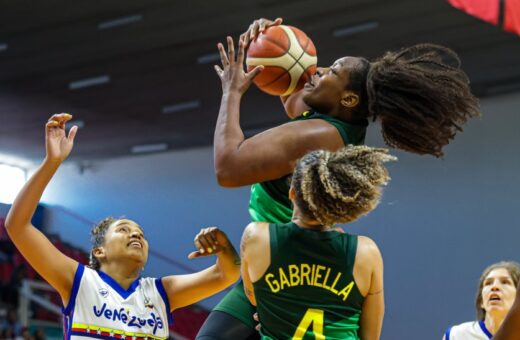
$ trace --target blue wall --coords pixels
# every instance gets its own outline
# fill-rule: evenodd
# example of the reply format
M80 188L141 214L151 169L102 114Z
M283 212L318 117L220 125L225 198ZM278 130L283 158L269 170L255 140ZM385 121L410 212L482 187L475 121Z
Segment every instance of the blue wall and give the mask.
M475 318L473 302L478 276L487 264L506 259L519 260L520 221L517 213L520 188L520 117L519 112L520 94L488 98L482 103L483 117L469 123L464 130L447 149L444 159L411 155L395 151L400 161L390 165L392 180L379 207L370 215L350 226L352 232L370 236L380 245L385 261L386 298L387 309L382 339L440 339L447 326ZM218 188L213 175L212 148L203 148L157 155L119 159L98 163L81 175L73 164L64 165L44 196L44 202L63 206L91 220L98 220L108 215L126 215L144 226L152 248L195 268L202 268L212 262L203 260L188 261L185 255L192 250L192 241L201 226L217 225L224 229L238 247L242 228L248 223L247 208L248 188L230 190ZM88 231L90 226L56 210L50 221L52 227L70 241L88 249ZM154 276L184 272L160 260L151 258L145 273ZM378 127L374 126L369 129L367 145L383 145ZM204 306L212 306L219 298L204 301ZM80 130L76 143L82 143Z

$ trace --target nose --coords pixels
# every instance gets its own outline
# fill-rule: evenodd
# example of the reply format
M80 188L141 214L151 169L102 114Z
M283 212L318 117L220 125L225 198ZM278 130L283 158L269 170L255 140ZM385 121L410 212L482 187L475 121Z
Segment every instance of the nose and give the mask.
M131 237L139 238L140 240L141 236L141 235L139 231L137 230L133 230L130 235L131 235Z
M318 67L316 73L317 75L321 77L323 75L327 73L328 73L329 69L329 68L322 67Z
M499 283L496 281L494 281L491 287L491 290L494 291L498 291L500 290Z

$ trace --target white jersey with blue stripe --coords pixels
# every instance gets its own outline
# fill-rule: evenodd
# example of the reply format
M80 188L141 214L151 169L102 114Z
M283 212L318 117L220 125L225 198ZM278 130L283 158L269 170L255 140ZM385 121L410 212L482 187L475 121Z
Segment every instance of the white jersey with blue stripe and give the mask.
M126 289L122 288L117 282L105 273L95 271L79 263L76 273L68 305L62 310L64 317L64 339L136 339L140 340L149 339L167 339L169 335L169 326L172 322L169 303L161 279L149 278L138 278Z
M486 327L482 319L481 321L476 321L468 322L453 326L446 331L445 336L445 340L487 340L492 338L492 334L490 332Z

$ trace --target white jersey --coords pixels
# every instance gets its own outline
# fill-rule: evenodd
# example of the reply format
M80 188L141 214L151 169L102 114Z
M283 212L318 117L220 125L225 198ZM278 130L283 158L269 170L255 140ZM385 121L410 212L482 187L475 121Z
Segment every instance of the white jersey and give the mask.
M452 327L447 330L445 334L445 340L487 340L492 338L492 335L486 327L484 322L482 321L475 321L463 323Z
M105 273L96 271L79 264L76 272L68 305L62 310L64 317L64 339L71 339L135 339L139 340L150 339L167 339L169 335L169 325L172 321L167 295L160 279L150 278L139 278L131 284L129 288L125 290L113 279Z

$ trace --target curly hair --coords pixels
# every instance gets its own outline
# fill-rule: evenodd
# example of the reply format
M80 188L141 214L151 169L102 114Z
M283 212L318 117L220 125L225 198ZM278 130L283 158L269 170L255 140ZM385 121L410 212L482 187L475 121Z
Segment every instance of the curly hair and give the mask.
M350 145L334 152L319 150L308 153L298 163L293 174L292 185L295 191L295 202L305 216L312 217L324 225L329 226L339 223L351 222L373 210L377 205L381 196L382 186L387 184L390 179L388 172L383 163L398 159L389 154L387 149L364 146L354 146Z
M97 271L99 270L101 265L99 261L94 254L94 249L103 245L105 240L105 236L107 231L112 224L118 220L118 219L111 217L107 217L101 221L91 229L91 241L92 247L90 252L89 261L89 266L93 269Z
M484 282L490 272L496 269L502 269L502 268L507 270L516 288L520 280L520 264L514 261L500 261L502 262L495 263L487 267L483 272L480 277L479 284L475 301L476 312L477 314L477 320L484 320L486 315L486 311L481 307L483 301L482 292L484 286Z
M388 52L381 58L370 64L366 79L366 89L369 100L363 105L368 106L368 115L381 121L383 138L388 145L418 154L430 154L440 158L443 154L442 148L450 142L458 131L463 131L462 125L470 118L480 116L479 101L471 92L468 76L460 69L460 60L456 53L449 48L432 44L420 44L395 52ZM363 73L367 70L363 67Z

